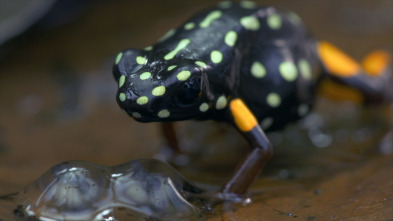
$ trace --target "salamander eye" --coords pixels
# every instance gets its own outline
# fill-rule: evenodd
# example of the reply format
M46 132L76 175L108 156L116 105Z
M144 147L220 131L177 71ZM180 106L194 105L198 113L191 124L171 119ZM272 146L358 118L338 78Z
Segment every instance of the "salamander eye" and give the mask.
M188 80L182 84L175 98L175 99L179 105L186 106L190 105L197 101L201 93L201 78L199 77L193 77Z

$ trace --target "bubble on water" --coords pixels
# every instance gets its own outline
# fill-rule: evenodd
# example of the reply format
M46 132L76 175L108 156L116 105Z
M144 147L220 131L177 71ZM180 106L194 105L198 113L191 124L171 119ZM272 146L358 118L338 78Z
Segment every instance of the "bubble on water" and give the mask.
M23 191L16 195L13 200L15 205L19 205L15 213L27 217L33 217L40 220L119 220L114 214L117 209L126 210L128 218L169 220L201 220L202 216L201 210L188 201L196 194L201 194L202 190L194 186L172 168L157 160L138 160L112 167L106 167L86 162L76 161L64 163L56 166L51 169Z

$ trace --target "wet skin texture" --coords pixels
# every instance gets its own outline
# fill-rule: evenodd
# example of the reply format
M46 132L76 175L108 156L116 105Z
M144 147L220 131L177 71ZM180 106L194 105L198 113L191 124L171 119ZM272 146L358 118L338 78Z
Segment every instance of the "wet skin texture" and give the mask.
M245 137L255 149L238 168L228 183L222 188L222 192L244 193L272 154L272 147L264 132L278 130L290 122L304 117L311 109L317 89L323 79L328 79L332 85L337 85L340 96L365 103L380 103L390 99L391 91L386 90L390 77L389 61L390 55L382 51L375 52L363 66L378 61L379 65L366 71L360 65L329 43L318 41L309 36L305 27L300 18L294 13L280 11L273 7L258 7L252 2L245 1L238 3L220 3L217 7L194 16L179 27L171 30L154 45L141 50L128 49L118 54L113 70L114 75L119 84L117 100L121 108L137 121L144 122L169 122L190 119L225 121L232 123Z

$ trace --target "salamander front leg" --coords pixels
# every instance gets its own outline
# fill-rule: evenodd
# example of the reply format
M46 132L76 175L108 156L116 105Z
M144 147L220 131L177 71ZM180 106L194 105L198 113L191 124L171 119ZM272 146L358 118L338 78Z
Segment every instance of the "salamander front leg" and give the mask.
M238 167L229 181L222 187L221 192L228 193L242 194L246 192L249 187L258 176L266 163L273 154L272 146L265 134L257 122L256 118L241 99L238 98L231 101L229 111L234 124L250 143L250 144L254 149Z
M165 141L165 145L161 150L155 157L159 159L169 163L174 166L181 166L185 164L189 161L188 157L182 152L180 148L176 131L174 125L175 124L171 122L161 123L161 129L163 136L164 134Z

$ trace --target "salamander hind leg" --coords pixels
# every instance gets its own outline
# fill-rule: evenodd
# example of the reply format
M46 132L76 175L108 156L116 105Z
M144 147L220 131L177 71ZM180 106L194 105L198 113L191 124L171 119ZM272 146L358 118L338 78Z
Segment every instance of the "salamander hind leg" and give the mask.
M391 85L393 85L392 62L392 57L390 53L382 50L378 50L371 53L366 56L361 64L357 62L349 56L333 45L323 41L318 44L317 49L320 59L325 71L328 80L322 83L321 89L322 93L327 95L336 99L352 100L359 103L367 104L393 102L393 90Z

